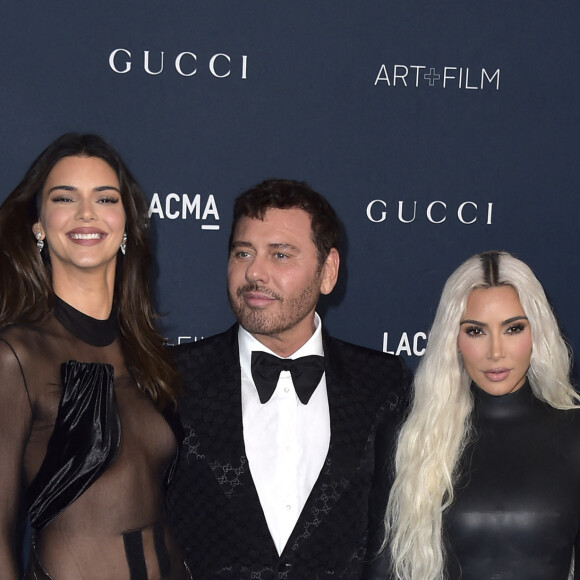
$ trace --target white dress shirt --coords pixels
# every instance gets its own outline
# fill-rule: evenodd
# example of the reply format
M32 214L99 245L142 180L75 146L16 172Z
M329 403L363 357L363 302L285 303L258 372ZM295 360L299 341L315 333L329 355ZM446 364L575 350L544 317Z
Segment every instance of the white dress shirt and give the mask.
M281 554L324 464L328 452L330 440L330 421L325 373L307 405L303 405L297 397L289 370L282 371L272 398L265 404L261 404L251 373L251 351L263 351L276 355L240 326L239 331L239 345L241 369L241 394L244 443L250 470L269 529L277 550ZM323 355L320 317L315 314L315 332L307 342L288 359L310 355Z

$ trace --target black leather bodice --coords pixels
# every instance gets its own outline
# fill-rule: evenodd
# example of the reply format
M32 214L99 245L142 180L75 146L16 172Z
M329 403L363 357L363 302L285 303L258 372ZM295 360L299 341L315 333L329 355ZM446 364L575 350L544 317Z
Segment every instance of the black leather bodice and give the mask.
M455 500L444 516L444 535L447 548L448 573L451 580L510 580L567 580L580 522L580 411L565 411L557 410L539 401L527 383L520 390L504 396L490 396L473 384L475 435L460 460L460 476L455 488Z

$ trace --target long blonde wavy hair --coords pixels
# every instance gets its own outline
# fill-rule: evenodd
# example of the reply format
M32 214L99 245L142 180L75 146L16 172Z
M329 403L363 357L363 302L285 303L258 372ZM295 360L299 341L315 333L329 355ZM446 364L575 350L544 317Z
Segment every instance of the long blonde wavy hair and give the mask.
M385 516L386 536L385 544L390 547L393 571L397 580L443 580L445 576L445 556L442 539L442 515L453 501L458 460L470 437L473 402L469 387L470 379L463 367L457 344L461 318L464 314L468 297L473 289L509 285L517 291L521 305L529 321L532 335L532 356L527 374L534 396L558 409L576 408L580 398L570 383L571 357L541 284L527 265L505 252L487 252L472 257L463 263L446 282L429 336L428 345L416 373L410 414L399 435L396 456L396 475Z

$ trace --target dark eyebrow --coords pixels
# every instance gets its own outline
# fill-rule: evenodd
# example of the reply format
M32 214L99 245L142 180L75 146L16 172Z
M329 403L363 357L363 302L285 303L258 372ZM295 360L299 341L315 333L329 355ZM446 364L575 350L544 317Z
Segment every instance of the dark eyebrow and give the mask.
M56 185L58 186L54 186L48 190L47 194L49 194L56 190L74 191L78 188L72 187L74 186L62 185Z
M465 319L460 322L460 325L467 324L472 324L480 326L488 326L487 324L482 322L470 319Z
M525 315L519 315L508 319L502 322L502 326L507 325L519 320L529 320ZM469 319L465 319L459 323L460 325L465 324L472 324L485 327L489 325L486 323L475 320Z
M232 241L231 247L232 249L242 247L246 248L247 247L253 247L251 243L250 242L242 241L234 241L233 243Z
M271 243L267 246L272 249L281 250L290 249L298 252L299 248L291 244L279 242L280 243ZM231 249L240 248L252 248L254 247L252 243L245 241L240 240L232 242Z
M94 191L99 192L110 190L113 190L120 194L120 189L114 186L108 185L103 185L105 186L100 186L96 188L94 188Z
M511 318L504 321L502 325L506 325L519 320L528 320L527 316L523 315L519 315Z
M283 250L288 249L296 251L299 251L299 248L291 244L287 243L271 243L270 242L269 247L273 249L281 249Z
M56 185L49 189L47 195L56 190L73 191L77 191L78 189L77 187L69 185ZM99 192L113 190L120 194L120 190L116 187L111 185L105 185L97 187L92 191Z

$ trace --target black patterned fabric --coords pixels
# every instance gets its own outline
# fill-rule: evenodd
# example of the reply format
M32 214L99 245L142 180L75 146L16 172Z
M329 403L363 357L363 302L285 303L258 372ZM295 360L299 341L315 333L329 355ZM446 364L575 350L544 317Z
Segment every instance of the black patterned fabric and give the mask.
M268 529L249 469L243 442L241 400L241 376L237 339L238 327L234 326L224 334L174 348L175 359L183 380L180 412L184 423L185 437L179 462L168 496L170 520L195 578L203 579L307 580L321 578L360 579L364 577L366 564L373 556L370 544L380 545L382 522L390 479L389 471L394 435L406 403L409 377L400 360L393 356L351 345L323 335L331 428L330 448L324 466L282 554L278 555Z

